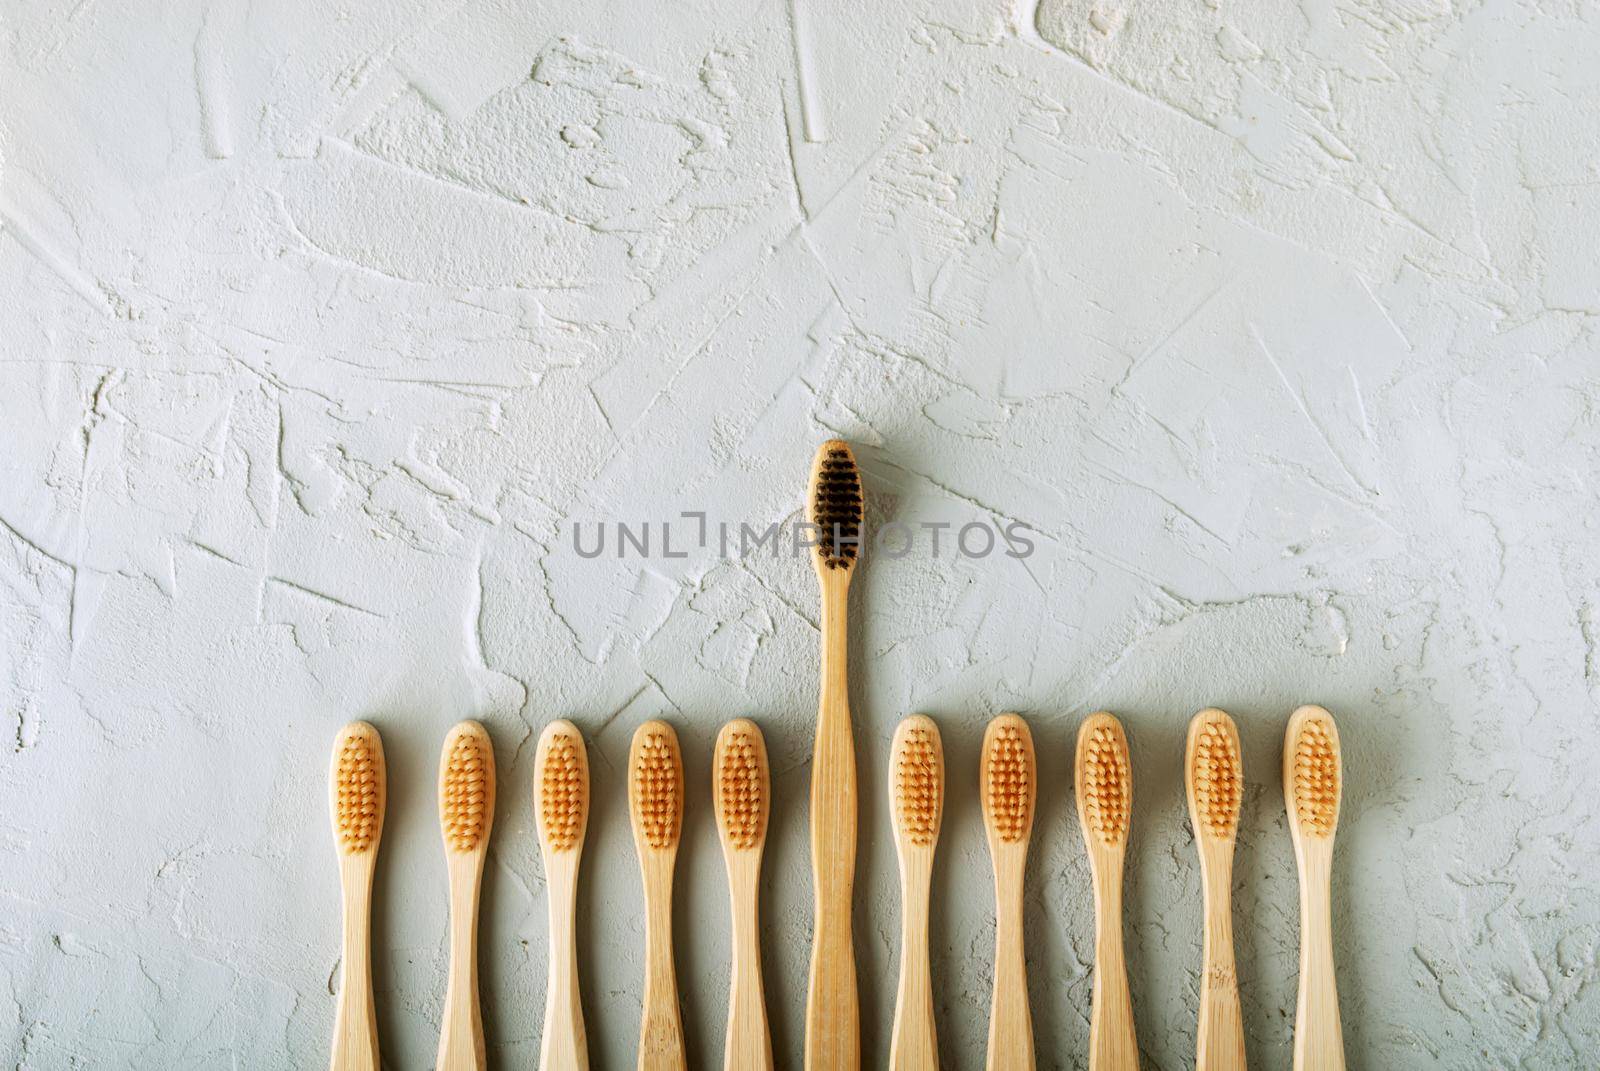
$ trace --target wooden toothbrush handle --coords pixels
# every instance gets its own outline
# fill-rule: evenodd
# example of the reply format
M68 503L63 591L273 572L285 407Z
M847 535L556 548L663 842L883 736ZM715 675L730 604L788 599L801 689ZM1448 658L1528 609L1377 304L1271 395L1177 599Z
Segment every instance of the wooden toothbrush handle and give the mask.
M1294 1071L1343 1071L1345 1064L1334 965L1331 919L1331 843L1319 843L1301 850L1301 953L1294 1049Z
M1246 1065L1242 1013L1237 983L1231 924L1231 858L1219 852L1206 858L1203 868L1204 906L1203 967L1201 979L1196 1061L1196 1071L1244 1071Z
M638 1063L639 1071L685 1071L686 1060L674 966L671 920L671 864L652 855L645 864L648 875L645 880L646 920L645 978Z
M827 717L819 727L813 778L812 809L812 843L814 898L814 923L807 1006L805 1065L807 1071L855 1071L860 1067L858 1002L851 915L856 828L854 758L847 726Z
M1137 1071L1138 1053L1124 951L1122 928L1122 873L1119 859L1115 864L1103 867L1106 873L1095 877L1096 929L1096 947L1092 999L1089 1064L1090 1071Z
M450 932L450 962L436 1071L485 1071L486 1051L478 995L476 934L479 899L478 859L451 859Z
M930 860L903 860L901 865L902 901L901 954L898 987L890 1050L890 1071L934 1071L938 1066L937 1040L933 1006L929 952Z
M758 871L753 866L747 871L730 880L730 899L733 923L732 969L724 1063L724 1071L773 1071L773 1058L761 970Z
M575 927L576 861L553 863L547 853L546 862L549 939L549 971L539 1071L588 1071L589 1066L585 1028L580 998ZM573 854L565 851L563 857Z
M822 580L822 681L811 785L811 823L814 899L814 924L807 1004L805 1063L806 1071L856 1071L860 1065L859 1015L851 917L857 832L857 779L847 694L845 608L849 573L838 573Z
M1023 857L1019 857L1014 867L1007 867L996 859L996 943L993 991L986 1071L1032 1071L1035 1065L1034 1043L1026 975L1023 926Z
M371 971L370 944L370 919L373 870L365 860L347 860L341 864L342 914L342 962L341 983L336 1010L330 1071L378 1071L379 1055Z

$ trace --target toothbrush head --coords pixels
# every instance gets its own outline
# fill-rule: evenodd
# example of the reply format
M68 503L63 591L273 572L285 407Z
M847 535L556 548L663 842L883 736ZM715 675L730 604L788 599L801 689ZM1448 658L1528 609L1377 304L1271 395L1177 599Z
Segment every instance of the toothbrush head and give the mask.
M991 720L985 733L980 780L984 822L992 842L1009 845L1026 842L1031 835L1037 790L1036 760L1031 733L1025 721L1015 714L1003 714Z
M451 729L443 745L439 778L441 831L447 851L465 854L486 848L494 814L495 790L495 767L492 743L483 726L475 721L463 721Z
M636 838L643 847L656 850L676 850L681 835L683 806L683 768L678 738L671 726L661 721L650 721L641 725L634 734L630 751L630 810Z
M1197 835L1220 841L1230 841L1235 838L1239 822L1243 791L1242 756L1237 729L1231 717L1217 709L1206 709L1195 715L1190 724L1186 754L1186 785L1192 822Z
M336 845L341 855L361 855L375 851L381 835L386 799L386 768L381 738L375 727L364 721L355 721L341 728L334 745L330 774L331 807Z
M718 735L713 759L716 812L719 830L726 846L737 851L759 850L764 845L770 814L770 774L764 737L755 723L747 719L737 719L726 724Z
M849 570L857 561L864 522L864 504L860 473L849 444L841 440L829 440L820 446L814 458L808 498L808 521L818 529L814 559L817 570Z
M1291 719L1286 739L1285 776L1294 824L1302 837L1329 838L1336 832L1341 799L1342 765L1338 732L1331 715L1321 707L1305 706L1298 709Z
M571 721L559 720L548 725L541 735L536 753L534 774L535 810L540 840L550 853L563 853L572 851L581 846L587 827L590 783L586 749L581 735Z
M1127 838L1131 816L1132 774L1126 735L1120 721L1108 713L1100 712L1085 721L1078 735L1076 759L1076 783L1080 820L1086 835L1091 835L1102 845L1109 848L1123 847Z
M944 767L941 736L935 723L924 715L914 715L903 720L897 728L892 745L890 761L891 793L894 802L893 817L897 834L910 844L919 847L932 847L937 841L941 826L944 791Z

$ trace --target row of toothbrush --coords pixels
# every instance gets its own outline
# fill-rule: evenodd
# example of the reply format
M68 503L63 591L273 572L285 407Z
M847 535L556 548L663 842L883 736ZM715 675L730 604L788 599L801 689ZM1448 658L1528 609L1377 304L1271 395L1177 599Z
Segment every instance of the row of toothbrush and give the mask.
M1238 729L1226 712L1207 708L1190 722L1185 759L1186 796L1200 858L1204 896L1204 933L1196 1064L1199 1069L1244 1068L1245 1052L1231 929L1231 870L1244 788ZM1102 711L1082 723L1076 748L1075 800L1091 867L1096 919L1089 1067L1106 1071L1137 1067L1137 1049L1122 941L1122 873L1131 820L1132 774L1126 734L1117 718ZM1340 754L1336 727L1327 710L1307 705L1292 717L1285 741L1285 789L1301 882L1302 948L1295 1067L1342 1067L1328 900L1331 852L1339 804ZM1020 716L1005 713L988 723L979 771L980 797L995 881L996 940L987 1067L992 1071L1035 1066L1023 942L1023 878L1039 790L1032 732ZM713 803L728 876L732 921L732 962L724 1066L730 1071L773 1067L760 959L758 887L772 800L766 744L758 725L743 718L723 726L713 752ZM945 799L945 764L938 726L917 714L899 723L891 746L888 789L902 888L900 973L889 1059L895 1070L938 1067L928 942L931 875ZM683 826L685 788L681 747L672 725L650 720L634 732L628 769L630 815L644 888L646 955L639 1067L649 1071L686 1067L670 926L673 873ZM534 761L534 808L549 893L549 969L541 1067L551 1070L588 1067L574 939L575 890L591 799L586 746L576 726L560 720L544 729ZM485 1051L475 978L478 894L495 804L495 765L488 733L470 720L450 730L440 759L440 819L450 878L450 968L437 1068L483 1068ZM356 721L342 731L335 745L331 784L345 895L345 963L333 1067L377 1067L366 927L386 790L381 738L370 724Z
M835 439L819 448L812 470L807 518L825 535L812 557L822 592L820 703L812 770L813 943L807 997L805 1052L806 1071L856 1071L860 1066L859 1008L851 922L857 825L857 777L847 696L846 617L849 583L858 563L864 512L859 471L848 445ZM1330 875L1342 780L1337 729L1326 709L1306 705L1292 715L1284 741L1284 789L1300 879L1301 959L1293 1060L1297 1071L1344 1068L1331 941ZM1203 878L1204 934L1196 1065L1201 1070L1246 1067L1231 931L1231 869L1244 784L1238 731L1227 713L1208 708L1191 720L1184 774ZM1122 876L1131 818L1132 780L1126 733L1115 716L1097 712L1080 729L1075 757L1077 809L1091 866L1096 922L1089 1067L1098 1071L1138 1068L1138 1055L1122 942ZM987 1066L992 1071L1035 1067L1023 941L1023 876L1039 790L1032 734L1023 718L1004 713L986 728L979 771L980 795L995 883L996 943ZM772 798L765 740L755 723L741 718L721 728L713 757L713 798L731 893L732 965L724 1065L729 1070L773 1068L760 959L758 887ZM933 859L942 822L945 774L941 737L934 721L918 714L901 722L893 738L888 780L902 891L902 943L890 1065L898 1071L939 1067L928 948L928 917ZM548 894L549 953L541 1071L588 1069L587 1045L580 998L573 909L591 794L586 746L576 726L564 720L547 725L538 741L533 774L534 811ZM484 1069L486 1050L479 1007L476 934L481 880L495 808L494 750L483 726L471 721L454 726L444 743L439 776L440 819L450 879L450 964L437 1064L441 1071ZM635 731L628 761L630 817L642 875L646 917L645 981L638 1066L648 1070L686 1068L670 928L673 873L683 827L684 775L678 736L668 723L651 720ZM387 789L382 744L375 727L357 721L343 728L335 743L329 784L343 898L343 963L331 1067L336 1071L379 1067L368 920Z

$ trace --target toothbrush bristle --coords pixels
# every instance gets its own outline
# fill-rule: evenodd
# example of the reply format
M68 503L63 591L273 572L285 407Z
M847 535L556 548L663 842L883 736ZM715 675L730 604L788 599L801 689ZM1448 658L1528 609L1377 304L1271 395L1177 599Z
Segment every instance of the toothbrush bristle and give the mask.
M1223 840L1232 839L1237 832L1243 789L1242 765L1238 741L1230 722L1214 716L1197 727L1192 771L1194 795L1198 820L1210 836Z
M1003 715L991 723L983 763L983 801L985 818L997 840L1008 844L1020 842L1031 832L1036 789L1032 740L1025 723L1013 715Z
M652 849L676 848L680 835L683 798L682 786L683 772L676 733L668 726L659 722L649 722L639 728L633 742L631 761L632 804L635 824L644 842Z
M738 721L727 724L720 735L715 752L718 821L728 843L737 850L748 850L762 843L766 833L770 803L768 796L769 775L764 740L758 728L753 723Z
M542 760L536 775L539 821L546 843L553 852L571 851L579 844L585 830L588 804L587 757L581 736L568 723L555 723L546 729Z
M864 517L864 503L859 471L849 445L841 440L830 440L819 448L814 464L808 505L809 521L816 526L818 543L815 549L818 562L828 569L849 569L857 559Z
M376 731L364 724L347 728L337 754L334 777L336 827L341 850L350 854L362 854L371 849L378 834L382 816L384 783L382 754Z
M1088 827L1103 844L1112 847L1122 844L1127 834L1131 807L1131 776L1125 739L1116 720L1107 716L1099 722L1085 727L1086 734L1080 741L1080 758L1078 772L1078 787Z
M1339 757L1329 723L1321 716L1312 716L1302 723L1295 743L1293 765L1293 781L1296 816L1302 833L1323 838L1331 834L1337 821L1340 802L1341 772Z
M440 814L444 840L452 850L463 853L474 851L483 843L492 813L491 784L493 773L493 755L485 733L472 722L454 728L447 743L441 785Z
M944 785L942 746L937 729L929 719L913 718L908 720L897 737L895 753L890 757L895 779L895 815L902 833L912 844L922 847L933 846L938 836L941 822Z

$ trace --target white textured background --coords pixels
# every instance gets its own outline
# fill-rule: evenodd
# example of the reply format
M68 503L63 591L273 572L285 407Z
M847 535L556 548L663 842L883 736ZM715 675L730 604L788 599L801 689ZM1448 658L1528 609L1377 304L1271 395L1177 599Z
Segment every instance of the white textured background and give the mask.
M768 980L781 1063L798 1066L809 913L804 807L815 685L815 588L803 562L577 560L571 521L661 519L684 509L764 523L794 515L814 443L834 433L861 444L874 518L1032 523L1042 536L1029 561L868 560L855 587L855 702L864 791L859 941L868 1065L887 1055L897 893L879 785L894 720L923 709L944 725L953 784L936 884L935 975L947 1065L980 1066L988 1002L989 878L972 788L981 723L1003 708L1031 716L1048 780L1030 877L1030 970L1042 1066L1084 1066L1091 949L1086 865L1069 804L1070 740L1084 713L1106 706L1129 724L1137 781L1129 917L1135 1007L1147 1067L1177 1069L1193 1058L1198 878L1178 780L1187 715L1214 702L1241 720L1250 785L1235 899L1247 1034L1255 1066L1286 1067L1293 1011L1296 892L1276 770L1281 726L1297 702L1322 701L1341 718L1349 781L1335 882L1346 1037L1355 1068L1592 1068L1600 1058L1599 566L1595 547L1600 352L1600 15L1582 2L1045 0L1036 13L947 0L651 3L5 2L0 223L0 1051L18 1068L310 1068L325 1059L337 972L336 875L324 803L327 747L340 722L366 715L383 729L392 766L376 925L379 1018L391 1067L431 1067L443 986L445 885L431 784L445 727L474 715L495 735L503 787L486 893L485 1016L499 1066L533 1065L543 996L544 894L527 805L533 734L553 715L571 715L588 733L598 792L581 899L585 999L598 1067L632 1063L640 989L638 886L618 771L637 722L667 715L683 733L693 789L679 884L680 968L694 1065L720 1060L726 904L705 783L716 726L749 713L768 728L780 801L768 865Z

